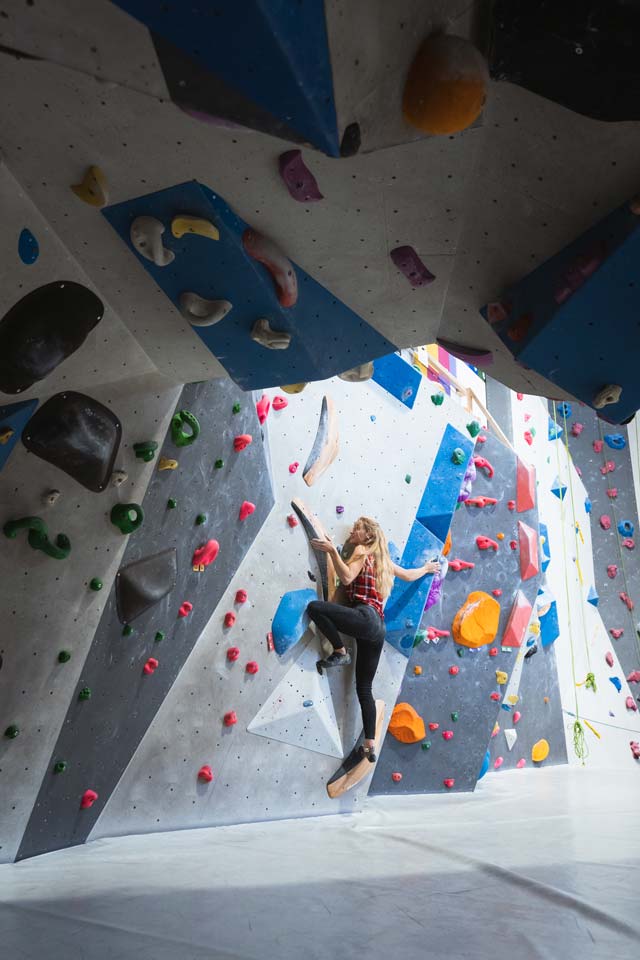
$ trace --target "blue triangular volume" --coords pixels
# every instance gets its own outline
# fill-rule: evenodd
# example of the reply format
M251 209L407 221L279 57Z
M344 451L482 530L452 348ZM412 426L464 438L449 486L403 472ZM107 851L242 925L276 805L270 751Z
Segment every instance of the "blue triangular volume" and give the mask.
M433 573L411 582L403 581L397 578L394 582L393 589L385 608L386 639L390 644L407 658L411 656L415 637L420 625L421 618L433 579ZM414 568L439 557L443 548L443 541L439 539L419 522L415 520L401 558L397 561L401 567ZM394 557L396 552L394 547L390 555Z
M279 655L283 655L300 640L308 626L310 620L305 610L310 602L317 599L317 592L307 587L306 589L286 592L281 599L272 622L272 633L275 651Z
M596 591L594 586L590 586L587 597L587 602L591 603L592 605L597 607L599 602L599 597Z
M551 557L547 525L539 521L540 545L541 569L544 573L545 572L550 562Z
M562 435L562 428L549 416L548 439L551 441L557 439Z
M115 0L117 5L184 52L189 58L299 133L303 138L331 156L340 156L333 83L323 0L306 0L294 3L289 0L245 0L241 3L222 2L218 3L181 4L175 0L159 4L156 0Z
M417 511L417 520L444 542L447 536L464 476L474 448L474 442L454 428L451 424L447 424ZM452 453L457 448L462 449L466 457L462 464L455 464L452 460Z
M567 487L560 481L559 477L556 477L551 488L551 491L558 499L563 500L566 493Z
M0 406L0 472L9 458L9 457L23 430L33 413L39 401L36 399Z
M410 409L413 407L422 378L421 373L395 352L384 357L380 357L374 361L374 370L372 379L380 386Z

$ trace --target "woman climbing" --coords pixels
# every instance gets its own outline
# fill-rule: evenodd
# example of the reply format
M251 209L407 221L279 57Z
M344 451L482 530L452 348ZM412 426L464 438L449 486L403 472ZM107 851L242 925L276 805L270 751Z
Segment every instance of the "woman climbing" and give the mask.
M363 516L356 520L341 554L330 539L312 539L311 544L313 548L330 554L337 575L345 588L347 604L313 600L307 607L308 615L333 646L333 653L326 659L319 661L319 668L348 665L352 661L340 636L340 632L355 638L357 651L356 668L356 691L361 706L364 730L363 753L371 762L375 761L375 740L376 710L372 687L386 635L383 606L392 589L394 576L406 581L415 581L428 574L438 572L440 568L438 561L430 561L418 568L406 569L399 567L391 560L385 534L375 520Z

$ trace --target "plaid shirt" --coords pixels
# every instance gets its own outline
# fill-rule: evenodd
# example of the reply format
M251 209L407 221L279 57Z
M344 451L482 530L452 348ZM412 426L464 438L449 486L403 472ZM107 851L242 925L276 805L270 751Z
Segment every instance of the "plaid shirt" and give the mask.
M377 589L377 577L375 560L369 553L366 557L361 571L353 581L345 586L346 593L350 602L355 604L360 603L372 606L383 620L384 618L383 605L385 601Z

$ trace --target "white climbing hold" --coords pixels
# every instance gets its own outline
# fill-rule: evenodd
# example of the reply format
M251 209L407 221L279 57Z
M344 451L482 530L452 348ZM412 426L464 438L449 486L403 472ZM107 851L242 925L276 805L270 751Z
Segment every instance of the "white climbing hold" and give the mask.
M123 470L113 470L111 477L111 484L115 487L119 487L128 480L128 474Z
M511 751L517 739L518 735L516 729L504 729L505 741L506 739L508 749Z
M131 223L130 236L132 244L138 253L158 266L163 267L171 263L175 258L175 254L163 246L162 238L165 228L161 221L151 216L139 216Z
M61 493L58 489L53 489L48 491L43 495L42 500L43 505L50 507L54 506L61 497Z
M226 316L232 308L232 304L227 300L208 300L191 291L186 291L179 296L179 306L181 314L195 327L206 327L216 324Z
M617 403L619 401L622 391L622 386L610 384L601 389L593 398L592 405L595 409L601 409L608 405Z
M291 335L285 331L281 331L273 330L270 325L269 320L265 318L260 318L255 322L251 331L251 337L254 341L269 349L280 350L289 348L291 340Z
M339 373L339 378L348 382L363 382L368 380L372 377L374 370L373 362L368 362L350 369L340 374Z

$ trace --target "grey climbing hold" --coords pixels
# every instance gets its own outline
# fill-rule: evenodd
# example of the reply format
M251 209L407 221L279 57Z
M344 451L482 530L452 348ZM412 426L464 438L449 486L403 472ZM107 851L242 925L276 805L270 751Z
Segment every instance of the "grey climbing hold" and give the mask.
M228 300L220 299L208 300L191 291L184 291L179 298L179 308L182 315L195 327L206 327L214 325L224 318L232 308L232 304Z
M116 601L119 621L124 624L130 623L146 611L161 601L175 586L177 575L177 554L175 548L170 548L157 554L140 559L121 568L116 575Z
M362 364L339 374L339 378L348 382L363 382L371 379L374 371L374 366L372 361Z
M281 331L273 330L270 325L269 320L265 318L260 318L254 324L251 331L251 339L268 349L279 350L287 349L291 341L291 335L285 331Z
M622 391L622 387L620 385L608 384L599 391L594 397L592 401L592 406L596 409L601 409L608 405L617 403L620 399Z
M133 247L139 254L159 267L168 266L175 258L175 253L163 246L162 237L165 231L164 225L154 217L148 216L139 216L132 222L130 230L130 237Z

